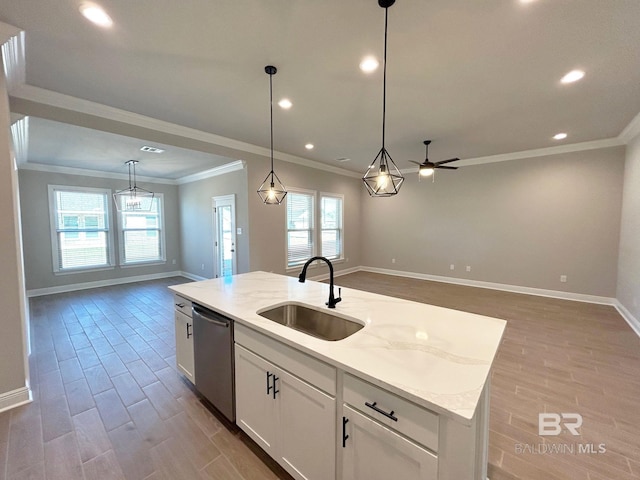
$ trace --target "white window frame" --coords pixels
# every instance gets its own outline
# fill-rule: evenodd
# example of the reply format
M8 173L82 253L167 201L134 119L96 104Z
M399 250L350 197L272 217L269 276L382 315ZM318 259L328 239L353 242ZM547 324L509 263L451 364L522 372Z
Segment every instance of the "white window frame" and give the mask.
M326 192L320 192L319 194L317 222L318 236L318 243L320 255L324 256L334 262L341 262L344 258L344 195ZM333 258L327 257L322 250L322 202L323 198L332 198L339 199L341 203L340 213L339 238L339 255ZM337 230L335 229L327 229L330 230Z
M112 217L111 190L109 189L76 186L48 185L49 212L53 270L54 274L60 275L113 269L115 267ZM103 266L92 266L68 268L62 268L59 255L60 249L57 222L57 204L56 193L57 191L101 194L105 196L106 213L105 224L105 229L96 229L96 231L104 231L106 234L107 250L107 264ZM85 230L79 230L79 232L86 232Z
M317 234L316 221L317 215L316 211L317 207L317 191L298 188L287 188L288 192L285 202L286 206L285 217L285 266L287 270L296 270L303 266L305 262L301 262L294 264L289 264L289 248L288 235L290 230L289 225L288 210L290 197L291 193L311 196L312 200L311 212L312 218L310 223L311 231L311 257L316 256L317 246Z
M166 263L165 232L164 209L164 195L161 193L154 193L154 200L158 199L159 210L158 215L158 227L150 229L124 229L124 220L126 212L117 211L119 259L120 265L122 268L160 264ZM130 230L157 230L159 238L159 246L161 255L159 258L147 260L126 262L125 258L125 232Z

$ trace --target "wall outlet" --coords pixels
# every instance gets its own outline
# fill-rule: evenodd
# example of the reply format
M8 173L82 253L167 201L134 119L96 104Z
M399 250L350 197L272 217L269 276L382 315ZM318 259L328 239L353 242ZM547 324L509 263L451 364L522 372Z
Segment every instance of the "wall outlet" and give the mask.
M454 264L450 264L450 270L455 270L455 266Z
M391 261L392 264L395 264L396 263L396 259L394 258L392 258Z
M176 259L172 259L172 264L175 265L176 263Z
M204 270L205 269L205 265L203 262L201 265L201 270Z
M242 235L242 227L237 227L237 235Z
M471 272L471 266L466 266L466 272Z
M567 275L561 275L560 278L560 282L565 283L567 282Z

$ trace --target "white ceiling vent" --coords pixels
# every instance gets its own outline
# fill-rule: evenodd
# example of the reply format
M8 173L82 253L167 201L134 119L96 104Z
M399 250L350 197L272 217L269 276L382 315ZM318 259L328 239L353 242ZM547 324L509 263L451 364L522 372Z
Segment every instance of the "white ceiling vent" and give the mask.
M155 147L149 146L142 146L140 150L144 152L154 153L158 153L159 154L164 152L166 150Z

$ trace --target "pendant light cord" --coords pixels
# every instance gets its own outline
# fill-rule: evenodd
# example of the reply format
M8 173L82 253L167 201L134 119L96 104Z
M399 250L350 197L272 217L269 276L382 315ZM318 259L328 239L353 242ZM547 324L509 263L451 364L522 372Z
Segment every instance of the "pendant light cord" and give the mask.
M383 69L383 111L382 134L382 148L385 149L385 138L386 116L386 81L387 59L387 35L388 13L388 6L385 9L385 16L384 39L384 46Z
M269 74L270 88L270 146L271 174L273 175L274 166L273 155L273 101L272 84L272 80L273 74ZM273 182L273 177L272 180Z

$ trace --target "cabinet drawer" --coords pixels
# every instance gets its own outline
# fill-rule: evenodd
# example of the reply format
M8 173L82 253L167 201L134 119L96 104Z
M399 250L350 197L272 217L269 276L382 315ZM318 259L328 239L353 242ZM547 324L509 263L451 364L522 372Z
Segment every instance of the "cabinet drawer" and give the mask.
M344 380L344 402L385 425L401 433L425 446L434 452L438 452L438 430L439 420L438 415L417 405L369 383L345 373Z
M192 302L178 295L174 295L174 303L176 310L181 312L187 316L192 317Z
M335 368L304 353L292 348L236 322L234 336L234 341L292 374L303 379L307 382L332 396L336 395L336 372Z

